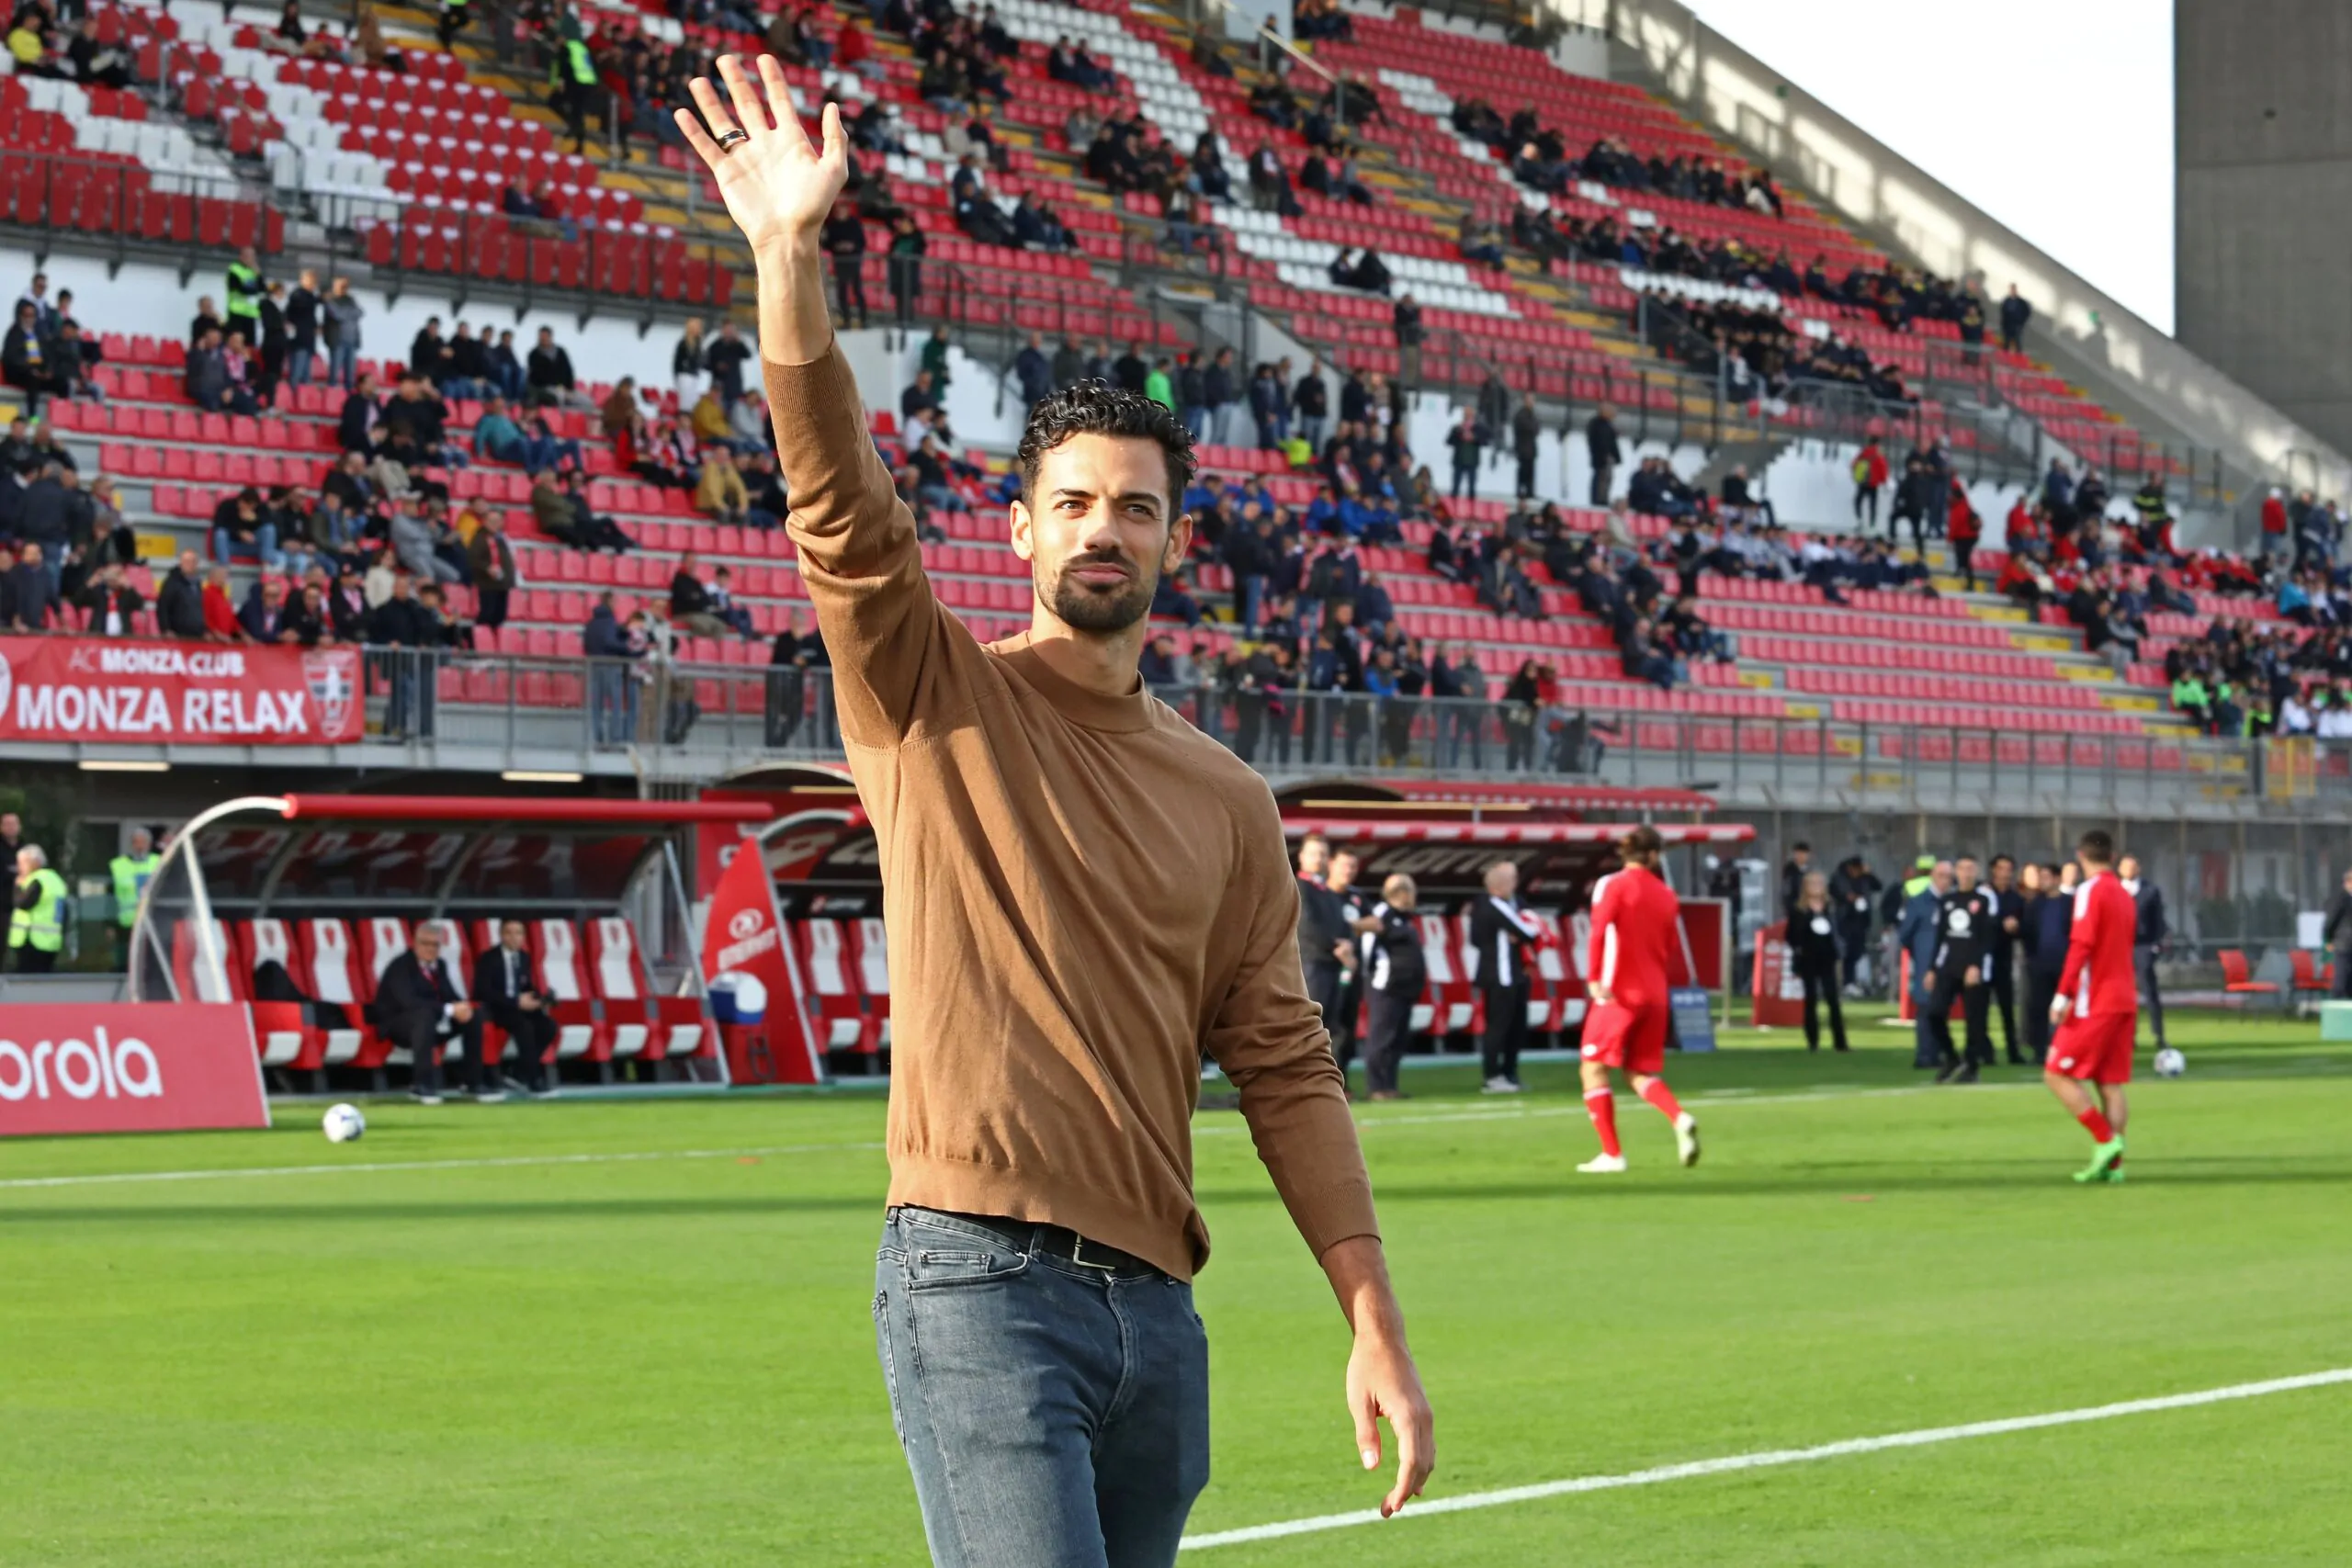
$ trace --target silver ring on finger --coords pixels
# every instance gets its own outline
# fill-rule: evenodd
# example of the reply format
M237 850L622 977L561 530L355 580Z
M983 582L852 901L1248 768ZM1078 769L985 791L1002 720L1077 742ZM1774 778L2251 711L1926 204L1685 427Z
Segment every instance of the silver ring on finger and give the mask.
M720 134L717 139L716 144L722 152L730 153L735 147L749 141L751 138L747 131L740 128L732 128Z

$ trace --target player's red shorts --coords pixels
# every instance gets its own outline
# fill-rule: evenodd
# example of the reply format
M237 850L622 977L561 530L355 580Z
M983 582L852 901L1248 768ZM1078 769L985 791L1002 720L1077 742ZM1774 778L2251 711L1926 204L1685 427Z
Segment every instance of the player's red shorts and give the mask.
M1633 1005L1619 1003L1593 1007L1582 1026L1581 1055L1584 1060L1637 1074L1658 1075L1662 1070L1670 1018L1669 1004L1662 1000Z
M2055 1033L2047 1058L2048 1070L2074 1078L2106 1085L2119 1085L2131 1082L2136 1028L2136 1011L2069 1016Z

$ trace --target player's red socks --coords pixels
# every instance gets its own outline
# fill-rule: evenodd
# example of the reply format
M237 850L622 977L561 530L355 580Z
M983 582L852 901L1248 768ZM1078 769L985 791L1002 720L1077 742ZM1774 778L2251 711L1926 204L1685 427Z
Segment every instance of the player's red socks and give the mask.
M1653 1077L1639 1090L1643 1099L1670 1121L1679 1120L1682 1111L1678 1100L1663 1078Z
M2113 1140L2116 1134L2112 1126L2099 1107L2094 1106L2078 1114L2077 1120L2097 1142L2103 1145Z
M1613 1092L1606 1088L1586 1091L1584 1098L1585 1107L1593 1124L1603 1154L1611 1156L1621 1156L1622 1149L1617 1133L1614 1111Z

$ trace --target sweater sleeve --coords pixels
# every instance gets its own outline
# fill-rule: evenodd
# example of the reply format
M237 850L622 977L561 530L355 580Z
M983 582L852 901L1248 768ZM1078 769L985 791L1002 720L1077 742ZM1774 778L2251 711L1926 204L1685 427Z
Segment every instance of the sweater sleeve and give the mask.
M923 570L914 519L899 496L867 431L854 378L836 343L819 360L791 367L763 360L779 459L792 503L787 526L831 658L838 711L844 734L855 743L883 747L897 745L912 725L919 692L945 643L970 637L934 599Z
M1261 790L1243 820L1244 863L1227 899L1238 923L1247 920L1241 951L1223 996L1212 1004L1204 1045L1236 1088L1258 1153L1301 1235L1317 1257L1341 1240L1379 1233L1370 1184L1327 1031L1305 988L1295 937L1301 898L1283 852L1279 815L1271 794Z

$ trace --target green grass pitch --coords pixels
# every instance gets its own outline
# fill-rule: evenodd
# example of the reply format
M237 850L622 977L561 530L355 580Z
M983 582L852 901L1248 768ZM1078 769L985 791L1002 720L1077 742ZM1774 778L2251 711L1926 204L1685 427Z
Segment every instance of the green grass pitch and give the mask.
M276 1133L25 1142L0 1150L0 1562L4 1564L919 1565L926 1559L874 1360L868 1304L884 1172L879 1095L836 1093L498 1107L373 1105L364 1143L325 1145L313 1105L281 1106ZM1789 1034L1668 1066L1705 1125L1705 1164L1679 1170L1664 1121L1621 1098L1631 1174L1577 1177L1593 1145L1566 1064L1533 1066L1523 1100L1480 1100L1465 1066L1409 1072L1409 1102L1361 1110L1393 1263L1438 1418L1437 1495L2085 1406L2352 1366L2352 1052L2316 1044L2314 1024L2182 1018L2188 1076L2135 1084L2129 1185L2077 1188L2088 1142L2025 1072L1973 1089L1922 1089L1900 1032L1868 1028L1853 1055L1808 1057ZM1465 1512L1186 1554L1204 1566L1317 1565L2346 1563L2352 1551L2352 1385ZM1193 1528L1216 1531L1372 1506L1385 1483L1361 1472L1340 1403L1344 1327L1229 1111L1201 1113L1197 1182L1218 1249L1198 1289L1215 1354L1215 1476ZM222 1178L32 1186L28 1178L217 1170ZM504 1158L534 1163L368 1170L340 1167Z

